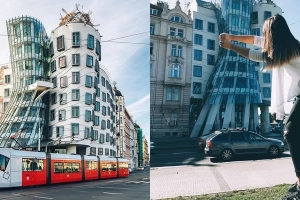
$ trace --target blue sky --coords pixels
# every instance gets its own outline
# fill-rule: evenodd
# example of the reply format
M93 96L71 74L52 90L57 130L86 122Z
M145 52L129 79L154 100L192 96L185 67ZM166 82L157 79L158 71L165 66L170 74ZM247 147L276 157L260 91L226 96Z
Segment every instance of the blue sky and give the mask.
M273 1L277 6L281 8L283 12L282 15L286 20L289 26L292 33L296 39L300 40L300 20L299 15L300 1L298 0L290 0L286 1L280 0L273 0ZM169 9L173 9L175 7L177 0L166 0L166 1L169 5ZM180 0L180 5L183 11L185 11L185 5L187 2L191 2L193 1L184 0ZM293 104L291 103L287 103L286 106L288 112L291 108ZM150 0L150 3L155 4L157 3L157 0ZM220 0L204 0L208 2L213 2L217 1L218 2ZM270 107L270 112L275 112L275 108Z
M143 133L146 137L148 142L150 141L150 103L149 54L149 39L150 41L149 28L150 21L149 12L149 0L118 0L114 1L102 0L78 0L74 1L64 0L45 0L41 1L33 0L11 0L9 1L0 1L0 42L1 46L0 61L0 66L9 62L9 51L6 25L6 20L15 17L26 15L36 18L42 22L49 37L51 31L58 27L60 20L60 14L65 15L62 8L69 12L74 11L76 3L80 5L80 10L82 7L84 12L92 11L91 18L93 24L101 24L96 27L102 36L102 59L101 63L108 71L112 80L117 82L117 87L121 92L125 99L125 105L130 114L137 123L143 129ZM134 36L114 40L113 39L131 35Z

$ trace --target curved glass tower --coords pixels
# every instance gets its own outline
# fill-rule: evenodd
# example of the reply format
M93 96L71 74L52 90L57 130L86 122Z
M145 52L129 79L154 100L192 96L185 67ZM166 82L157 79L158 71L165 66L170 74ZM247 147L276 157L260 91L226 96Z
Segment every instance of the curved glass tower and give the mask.
M35 99L44 91L48 89L51 84L47 82L48 77L47 50L46 52L47 42L47 36L44 28L41 22L33 17L23 16L22 17L14 18L7 21L7 29L10 53L13 80L13 87L9 103L3 115L0 120L0 147L7 146L19 146L23 147L37 143L38 135L38 131L42 132L45 124L48 120L48 115L45 115L45 111L47 107L47 96L45 96L39 101L35 102Z
M258 76L253 62L239 55L232 51L222 49L219 53L218 58L205 91L204 104L192 133L190 137L196 137L199 132L207 133L213 130L231 127L244 127L253 131L257 122L258 124L258 116L257 112L258 104L262 102L258 80ZM230 34L241 35L250 35L250 24L252 4L252 0L223 0L221 3L221 15L223 23L219 23L219 30ZM242 47L246 47L246 44L233 41L232 42Z

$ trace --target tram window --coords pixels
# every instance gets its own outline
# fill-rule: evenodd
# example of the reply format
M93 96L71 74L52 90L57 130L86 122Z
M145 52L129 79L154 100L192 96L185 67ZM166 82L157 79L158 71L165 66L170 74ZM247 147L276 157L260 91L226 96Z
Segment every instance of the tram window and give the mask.
M107 164L103 164L101 165L102 167L102 171L110 171L108 169L108 165Z
M127 169L128 167L128 163L119 163L119 168L122 169Z
M64 163L64 168L63 166L64 170L64 173L71 173L72 171L72 163Z
M111 171L116 171L116 167L117 169L116 165L117 164L111 164Z
M63 163L61 163L55 162L54 165L54 173L63 173Z
M5 156L0 154L0 169L1 171L5 171L7 166L10 159L9 158Z
M42 159L25 158L24 158L22 160L22 171L43 171L44 169L44 160Z
M79 165L80 167L79 163L72 163L72 172L76 172L74 173L79 172L79 168L80 170Z
M97 162L95 161L86 161L86 169L89 170L93 170L99 168L97 166Z

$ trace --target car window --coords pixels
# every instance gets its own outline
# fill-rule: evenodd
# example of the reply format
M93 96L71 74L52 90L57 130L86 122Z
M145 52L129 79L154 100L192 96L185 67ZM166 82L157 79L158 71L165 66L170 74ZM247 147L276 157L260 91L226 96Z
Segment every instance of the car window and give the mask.
M228 133L223 133L225 134L218 134L215 138L214 136L213 141L228 141Z
M234 141L241 141L245 140L243 132L231 132L231 139L229 140Z
M260 136L253 133L247 133L247 136L249 140L254 141L258 141L262 140L262 136L261 138Z

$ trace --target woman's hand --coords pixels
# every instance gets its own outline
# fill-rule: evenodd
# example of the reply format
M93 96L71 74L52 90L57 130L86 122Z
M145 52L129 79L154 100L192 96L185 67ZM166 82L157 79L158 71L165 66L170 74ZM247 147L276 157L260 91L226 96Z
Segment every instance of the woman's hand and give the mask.
M231 49L231 42L230 41L225 39L221 39L219 42L219 45L224 48L227 49Z
M233 39L231 34L223 33L222 32L219 36L219 40L226 40L231 41Z

